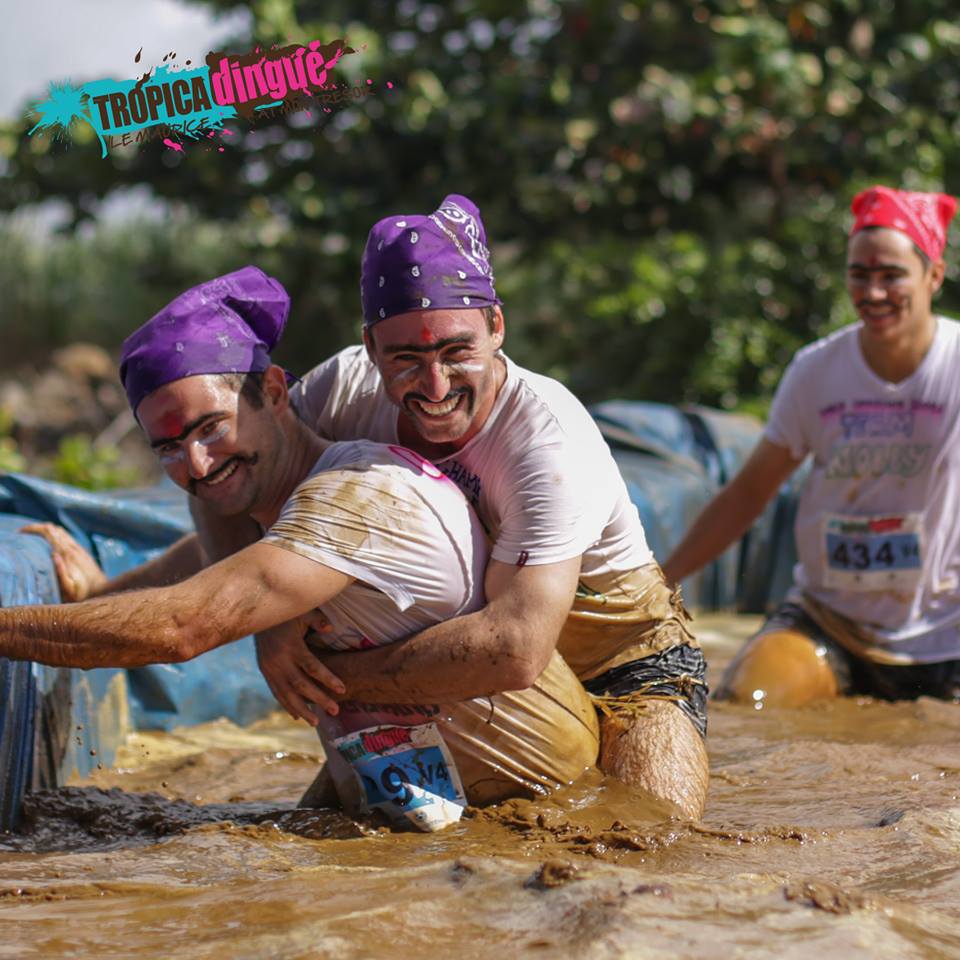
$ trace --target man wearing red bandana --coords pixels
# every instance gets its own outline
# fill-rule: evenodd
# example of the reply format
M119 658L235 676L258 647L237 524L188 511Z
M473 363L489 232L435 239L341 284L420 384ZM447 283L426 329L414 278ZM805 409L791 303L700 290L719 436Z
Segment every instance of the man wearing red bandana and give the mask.
M875 186L856 196L851 207L855 217L847 248L847 287L859 321L799 350L787 370L774 398L765 435L739 474L706 508L664 566L668 579L678 581L711 560L748 529L786 479L810 456L812 462L799 499L795 531L799 560L787 600L740 652L725 674L716 696L757 705L795 706L820 698L846 694L867 694L889 699L960 695L960 323L934 314L931 302L943 283L947 228L958 206L954 197Z

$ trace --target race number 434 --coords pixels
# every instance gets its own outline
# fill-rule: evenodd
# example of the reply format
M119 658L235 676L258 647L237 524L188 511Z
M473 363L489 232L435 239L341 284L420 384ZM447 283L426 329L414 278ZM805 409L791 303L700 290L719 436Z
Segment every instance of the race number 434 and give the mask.
M823 583L827 588L857 591L869 591L886 589L911 590L918 584L922 568L922 514L870 516L848 516L828 514L822 518Z

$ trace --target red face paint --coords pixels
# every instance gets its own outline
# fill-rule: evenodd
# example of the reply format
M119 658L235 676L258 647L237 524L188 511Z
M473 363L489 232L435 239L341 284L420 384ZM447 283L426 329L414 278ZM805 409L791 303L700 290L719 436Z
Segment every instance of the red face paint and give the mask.
M178 414L174 412L168 412L161 415L158 425L162 438L178 437L184 429L184 423L182 417Z
M420 334L420 339L422 343L426 344L431 342L432 338L432 333L425 323L422 327Z

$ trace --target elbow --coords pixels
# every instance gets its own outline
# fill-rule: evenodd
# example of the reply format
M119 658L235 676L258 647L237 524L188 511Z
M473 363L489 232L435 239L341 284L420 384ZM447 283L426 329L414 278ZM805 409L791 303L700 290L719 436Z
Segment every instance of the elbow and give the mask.
M505 683L504 690L525 690L533 686L543 671L529 662L522 662L512 665L509 671L505 671L504 681Z
M164 662L173 663L182 663L193 659L207 649L209 645L202 642L204 632L199 624L189 622L183 623L174 622L165 630L162 643L165 653Z
M528 634L513 639L508 648L508 655L504 657L502 676L503 690L524 690L533 686L546 668L555 647L555 643L531 643Z

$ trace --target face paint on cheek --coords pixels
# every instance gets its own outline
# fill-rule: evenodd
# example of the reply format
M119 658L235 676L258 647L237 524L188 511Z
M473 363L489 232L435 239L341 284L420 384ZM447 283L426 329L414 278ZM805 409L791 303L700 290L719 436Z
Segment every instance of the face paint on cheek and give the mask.
M181 447L175 451L158 453L158 459L161 465L166 466L171 466L176 464L185 460L185 449Z
M175 451L163 452L158 452L158 461L165 466L171 466L186 460L187 444L196 443L204 448L210 446L227 435L229 431L228 423L222 423L210 434L203 437L187 441Z
M452 362L444 365L451 374L462 373L482 373L486 369L482 363Z
M417 374L417 367L409 367L393 376L390 381L391 385L393 385L399 382L411 379Z
M226 436L229 431L229 425L222 422L214 432L206 436L196 439L198 444L205 447L211 445Z

